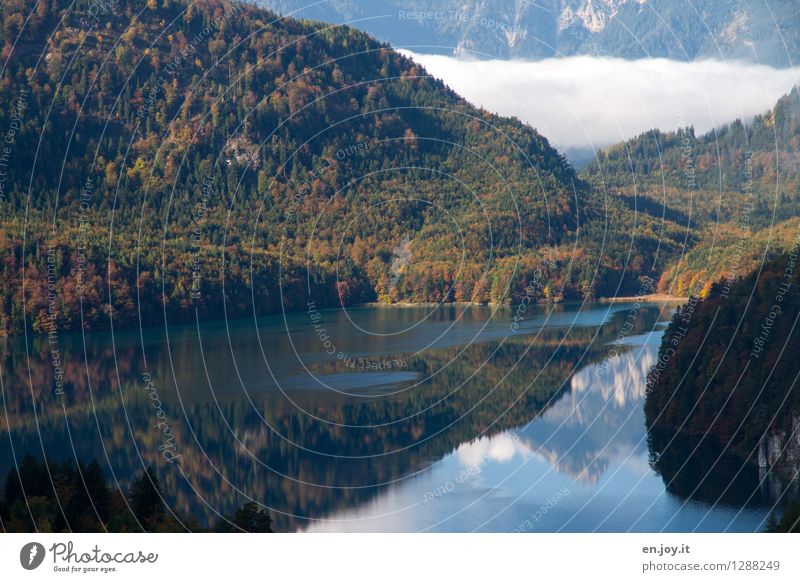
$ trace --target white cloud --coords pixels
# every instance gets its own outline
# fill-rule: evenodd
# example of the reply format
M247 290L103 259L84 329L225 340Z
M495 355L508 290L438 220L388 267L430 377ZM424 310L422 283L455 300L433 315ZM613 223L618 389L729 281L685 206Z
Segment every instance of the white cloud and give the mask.
M487 461L505 463L511 460L518 454L523 458L530 456L532 452L528 446L510 433L502 433L491 437L481 437L473 441L460 445L456 452L457 457L464 466L482 468Z
M789 92L798 79L799 69L780 69L738 62L708 61L680 62L663 59L648 59L632 61L584 56L537 61L473 61L444 56L414 54L406 52L435 76L474 104L503 115L514 115L535 127L561 150L604 146L624 140L654 127L669 131L692 124L699 134L738 118L747 119L772 108L779 97Z

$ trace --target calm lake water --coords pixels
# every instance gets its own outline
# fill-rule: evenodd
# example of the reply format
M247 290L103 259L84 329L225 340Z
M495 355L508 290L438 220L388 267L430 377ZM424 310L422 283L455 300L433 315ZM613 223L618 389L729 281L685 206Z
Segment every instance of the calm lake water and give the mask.
M770 509L748 467L734 483L706 470L712 463L691 462L693 448L675 443L662 475L652 468L643 411L645 377L656 358L661 333L671 311L660 306L605 305L530 307L522 314L511 308L444 306L313 311L263 319L110 334L60 335L65 372L65 395L57 394L45 339L9 340L3 344L2 368L4 416L0 464L3 476L24 453L56 459L100 460L108 476L124 487L144 466L154 465L171 506L207 524L251 499L270 507L278 531L758 531ZM174 449L163 434L166 427L174 437Z

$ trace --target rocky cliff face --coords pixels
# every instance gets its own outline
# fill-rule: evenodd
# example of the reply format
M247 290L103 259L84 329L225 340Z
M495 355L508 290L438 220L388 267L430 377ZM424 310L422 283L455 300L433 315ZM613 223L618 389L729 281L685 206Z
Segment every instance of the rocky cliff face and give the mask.
M787 488L791 490L791 497L796 497L800 476L800 413L793 416L791 431L778 430L770 432L760 444L758 451L758 461L760 477L768 491L771 498L779 499Z
M628 58L659 57L686 60L701 58L734 58L785 67L800 60L800 3L781 0L706 0L688 3L684 0L491 0L329 0L309 6L307 0L256 0L261 4L284 14L336 23L348 23L396 46L423 52L464 55L480 58L515 58L536 59L584 54Z
M629 3L644 4L647 0L569 0L560 2L560 13L558 17L558 27L560 32L574 26L578 26L593 34L599 33L603 31L610 19L616 16L622 6Z
M424 45L427 49L445 53L473 55L500 58L541 58L574 52L574 46L587 42L592 35L602 32L625 4L639 5L649 0L495 0L488 2L481 0L386 0L379 2L368 0L331 0L309 7L301 0L260 0L261 4L285 14L337 23L350 23L396 45Z

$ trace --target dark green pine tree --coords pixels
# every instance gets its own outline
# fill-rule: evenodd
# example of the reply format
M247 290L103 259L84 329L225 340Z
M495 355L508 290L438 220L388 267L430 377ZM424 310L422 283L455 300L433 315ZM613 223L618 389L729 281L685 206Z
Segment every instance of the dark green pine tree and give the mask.
M220 533L239 533L243 531L250 533L273 533L271 516L255 502L247 502L235 512L233 516L228 516L219 520L213 530Z
M780 522L777 531L785 533L800 533L800 502L791 502L785 509L782 514Z
M144 474L135 480L131 485L129 498L132 510L144 527L151 527L162 520L165 512L164 503L159 480L152 467L148 467Z
M5 487L5 499L10 504L16 501L24 501L26 498L34 496L45 496L51 492L50 480L44 465L31 455L26 455L20 463L18 469L12 469L7 476Z
M93 459L91 463L86 467L82 468L82 474L86 489L86 491L100 518L105 523L109 518L110 514L112 493L108 486L105 474L97 459Z
M271 525L272 519L267 512L261 509L257 503L253 502L247 502L235 512L233 521L237 527L246 532L253 533L272 533Z
M779 524L776 516L774 512L771 512L768 517L764 527L764 533L775 533L779 531Z

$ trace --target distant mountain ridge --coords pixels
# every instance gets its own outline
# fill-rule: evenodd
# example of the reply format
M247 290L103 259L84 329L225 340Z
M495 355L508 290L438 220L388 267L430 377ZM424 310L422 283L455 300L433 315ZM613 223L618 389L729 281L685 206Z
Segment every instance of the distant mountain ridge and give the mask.
M739 59L782 67L792 66L800 55L800 3L784 0L705 0L701 2L686 0L495 0L491 2L476 0L331 0L313 3L307 0L257 0L259 4L291 16L335 23L348 23L396 46L443 54L461 54L485 58L522 58L535 60L559 56L585 55L612 56L632 59L650 57L690 60L709 58Z

